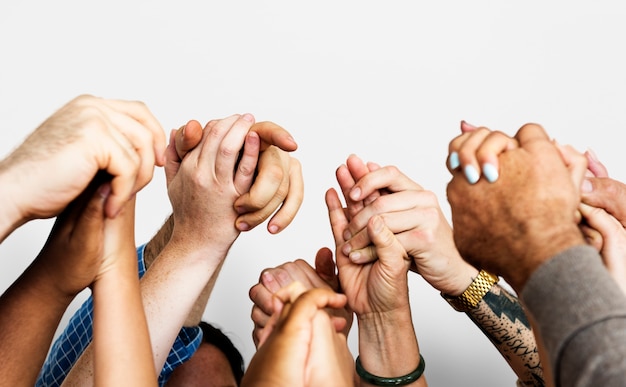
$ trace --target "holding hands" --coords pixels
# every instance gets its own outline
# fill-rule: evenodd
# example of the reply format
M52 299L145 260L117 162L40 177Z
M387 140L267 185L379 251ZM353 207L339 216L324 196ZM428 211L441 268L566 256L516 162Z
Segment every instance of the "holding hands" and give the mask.
M538 125L528 124L520 129L513 140L498 132L492 132L485 137L483 129L463 134L450 143L450 169L454 175L447 188L448 199L452 208L452 216L455 242L462 256L473 265L504 277L517 292L521 289L532 272L546 260L567 248L585 243L578 226L576 213L580 202L580 185L586 169L586 160L581 156L573 156L569 168L565 163L559 149L548 137L544 130ZM499 170L504 171L494 183L471 179L467 172L469 164L461 164L465 173L455 166L453 154L457 153L461 163L486 150L486 154L494 154L489 149L509 149L498 157ZM484 165L487 159L493 165L493 159L485 158L478 162ZM520 147L514 148L515 140Z
M275 292L274 313L268 322L269 329L260 339L258 351L252 359L242 381L242 386L283 386L287 387L298 386L320 386L327 385L348 386L353 385L353 359L348 348L345 336L332 321L330 315L326 312L326 308L343 308L346 302L346 297L326 288L318 288L307 290L297 281Z
M7 203L4 220L0 228L0 241L16 228L32 219L55 217L88 186L98 171L103 170L112 176L110 193L105 208L107 216L114 217L126 201L150 181L155 165L164 165L165 134L157 120L143 103L134 101L110 100L84 95L73 99L45 121L16 149L0 164L0 178L3 182L3 202Z

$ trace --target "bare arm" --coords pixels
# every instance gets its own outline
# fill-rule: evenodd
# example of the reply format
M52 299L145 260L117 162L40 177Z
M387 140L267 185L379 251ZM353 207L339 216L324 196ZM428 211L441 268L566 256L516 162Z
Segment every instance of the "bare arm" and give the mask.
M144 252L144 262L147 271L151 267L156 259L161 253L169 241L171 237L174 226L174 221L171 214L163 225L146 245ZM221 270L222 264L216 268L216 275L212 276L194 303L189 314L184 322L183 326L188 327L197 326L200 322L217 279L217 273Z
M517 297L512 295L498 284L494 284L492 287L478 304L476 308L465 312L468 316L493 344L502 355L519 378L520 384L524 386L545 386L543 368L539 356L539 351L532 328L523 308Z

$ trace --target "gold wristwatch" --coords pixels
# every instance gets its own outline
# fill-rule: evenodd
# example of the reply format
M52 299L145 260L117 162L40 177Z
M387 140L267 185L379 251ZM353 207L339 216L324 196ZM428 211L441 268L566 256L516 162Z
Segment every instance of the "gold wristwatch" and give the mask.
M491 288L499 280L498 276L489 273L483 270L481 270L466 290L460 296L451 296L441 293L442 297L456 310L460 312L466 312L477 307L478 304Z

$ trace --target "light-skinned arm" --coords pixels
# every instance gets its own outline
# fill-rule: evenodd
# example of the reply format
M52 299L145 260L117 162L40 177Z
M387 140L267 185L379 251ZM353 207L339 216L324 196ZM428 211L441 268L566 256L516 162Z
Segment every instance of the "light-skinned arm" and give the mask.
M54 217L58 214L87 187L98 171L103 170L112 176L111 193L105 206L108 217L114 216L125 202L151 180L155 165L160 166L164 165L165 134L157 120L142 102L107 99L86 95L82 95L67 103L46 120L26 138L24 142L0 162L0 184L3 188L0 197L4 207L3 215L0 221L0 241L4 240L16 228L33 219Z
M173 342L192 309L194 304L212 277L216 275L230 248L240 231L235 228L235 220L238 216L233 203L250 188L257 163L260 142L257 134L249 130L255 119L249 114L231 116L215 122L204 130L201 143L182 160L179 171L169 184L168 191L173 208L174 226L170 240L141 281L142 297L151 338L155 369L161 371ZM90 345L73 368L79 368L80 373L90 373L93 368L93 357ZM238 164L238 153L242 146L245 150ZM174 148L174 137L170 137L170 149ZM64 385L75 385L67 378Z

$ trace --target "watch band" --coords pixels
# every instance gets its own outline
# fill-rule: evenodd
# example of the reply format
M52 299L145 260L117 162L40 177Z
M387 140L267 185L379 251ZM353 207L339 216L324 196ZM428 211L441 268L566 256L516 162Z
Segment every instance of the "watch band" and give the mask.
M489 273L483 270L481 270L466 290L460 296L451 296L441 293L442 297L456 310L460 312L466 312L477 307L478 304L491 288L499 280L498 276Z

